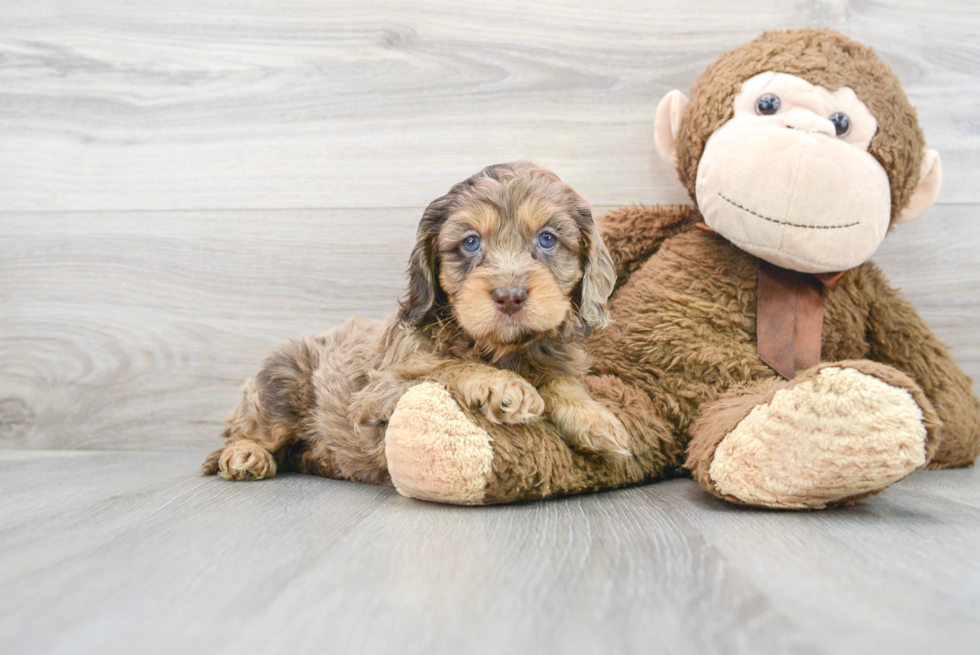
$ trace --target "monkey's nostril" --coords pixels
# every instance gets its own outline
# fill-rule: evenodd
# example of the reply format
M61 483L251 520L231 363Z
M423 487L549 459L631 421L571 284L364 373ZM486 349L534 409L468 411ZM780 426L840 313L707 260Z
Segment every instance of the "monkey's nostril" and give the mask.
M509 315L520 311L524 306L527 300L528 294L526 289L522 287L512 287L508 288L496 288L491 291L491 296L499 310Z

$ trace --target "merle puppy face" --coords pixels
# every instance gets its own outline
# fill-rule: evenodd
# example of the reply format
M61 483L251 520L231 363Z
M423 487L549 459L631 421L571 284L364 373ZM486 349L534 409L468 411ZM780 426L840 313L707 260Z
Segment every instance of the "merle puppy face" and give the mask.
M605 304L615 281L612 261L594 226L588 203L547 169L525 162L489 166L429 205L419 227L418 242L410 260L408 297L401 303L401 319L415 328L448 312L473 340L496 345L516 344L556 329L569 320L600 328L609 320Z

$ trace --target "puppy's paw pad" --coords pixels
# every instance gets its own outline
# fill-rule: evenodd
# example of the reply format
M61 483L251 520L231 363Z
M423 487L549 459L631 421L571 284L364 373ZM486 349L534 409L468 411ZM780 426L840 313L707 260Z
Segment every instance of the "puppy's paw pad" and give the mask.
M253 441L242 440L233 442L227 446L221 454L218 461L218 475L229 480L258 480L275 477L277 469L276 462L270 453Z
M515 376L513 377L498 377L490 382L488 397L482 408L486 417L495 422L509 424L523 424L541 415L545 409L545 404L539 393L532 385L522 378Z
M565 432L567 440L572 447L583 452L597 454L608 455L631 456L631 452L629 448L629 435L624 425L612 412L597 403L594 407L584 408L579 408L575 416L568 417L569 425Z
M631 456L629 445L629 436L625 427L617 417L605 409L604 415L589 425L588 433L594 446L594 452L624 456Z

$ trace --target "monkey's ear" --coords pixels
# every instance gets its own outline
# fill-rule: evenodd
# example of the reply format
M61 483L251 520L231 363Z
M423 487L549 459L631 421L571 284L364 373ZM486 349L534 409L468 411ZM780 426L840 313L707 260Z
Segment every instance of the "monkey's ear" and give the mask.
M656 149L661 158L671 164L676 166L676 140L683 114L690 100L680 90L673 90L663 97L657 107L654 130L654 139Z
M589 227L581 231L585 248L585 261L579 306L579 315L584 323L593 328L603 328L610 322L607 301L615 286L616 276L613 260L600 235L591 217L591 213L587 208L584 213L588 218Z
M928 210L936 200L941 186L942 174L941 160L938 153L932 149L927 149L924 153L920 173L920 180L908 204L894 221L897 224L908 222L918 218Z

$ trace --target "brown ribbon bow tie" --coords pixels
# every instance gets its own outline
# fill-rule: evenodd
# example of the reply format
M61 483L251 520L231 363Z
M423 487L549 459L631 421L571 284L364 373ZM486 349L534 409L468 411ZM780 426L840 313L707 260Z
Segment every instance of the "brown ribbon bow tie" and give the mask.
M757 303L757 346L760 359L786 379L793 379L797 372L813 367L821 361L821 351L823 316L823 286L833 291L846 272L815 274L809 274L793 271L759 260ZM708 233L715 232L703 222L696 226Z
M821 361L821 351L823 316L823 285L833 291L845 272L812 275L784 269L759 259L757 303L757 332L758 352L760 359L786 379L793 379L797 372L813 367Z

